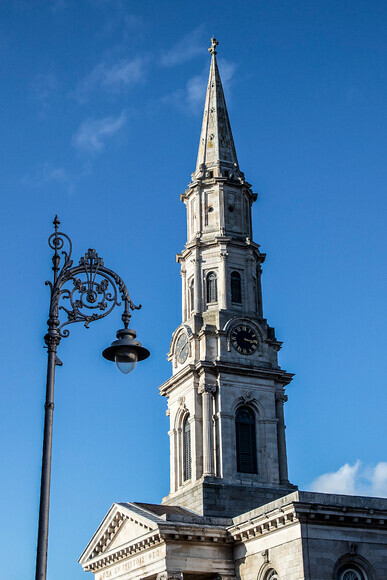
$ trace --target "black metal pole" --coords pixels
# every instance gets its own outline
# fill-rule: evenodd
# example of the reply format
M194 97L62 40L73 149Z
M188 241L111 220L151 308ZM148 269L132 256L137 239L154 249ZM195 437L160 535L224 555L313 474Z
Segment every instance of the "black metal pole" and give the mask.
M78 265L73 265L71 240L66 234L58 231L59 219L55 216L54 222L55 232L49 236L49 246L55 251L52 258L54 275L53 283L47 282L51 290L48 331L44 338L48 349L47 377L40 496L36 568L36 580L47 580L47 562L52 449L54 398L55 366L62 364L56 356L57 348L62 338L69 336L69 329L62 329L69 324L82 322L86 328L91 322L106 317L116 305L120 305L119 296L125 303L125 309L122 318L126 330L131 316L129 310L141 309L141 305L137 307L131 300L125 283L115 272L105 267L103 261L94 249L89 249L84 256L80 258ZM119 348L129 346L137 352L139 361L145 359L150 353L136 340L126 341ZM60 309L67 314L67 319L61 324L59 318ZM66 305L59 305L61 297L66 299Z
M48 348L47 377L44 427L42 465L38 535L36 567L36 580L46 580L47 574L47 560L48 540L49 518L50 492L52 448L53 424L55 369L57 344L47 336L46 340Z

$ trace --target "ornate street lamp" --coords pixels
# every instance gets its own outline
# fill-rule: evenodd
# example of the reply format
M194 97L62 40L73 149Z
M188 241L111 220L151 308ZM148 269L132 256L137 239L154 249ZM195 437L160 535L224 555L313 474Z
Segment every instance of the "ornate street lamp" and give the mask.
M124 311L121 318L125 327L117 332L117 340L102 352L107 360L115 361L119 369L126 374L133 370L137 362L146 359L151 353L136 340L136 332L128 327L131 316L130 311L142 308L133 303L123 280L113 271L105 267L103 262L94 249L89 249L79 261L79 265L73 265L71 239L65 234L57 230L60 223L56 215L54 222L55 232L48 238L49 246L55 251L52 258L54 275L53 282L45 282L50 286L51 294L48 327L48 331L44 338L47 346L48 354L42 465L36 568L36 580L46 580L49 514L54 396L55 366L61 366L62 362L57 356L57 349L61 339L70 336L69 328L63 328L72 323L83 322L87 329L91 322L106 317L115 307L121 305L120 298L124 303ZM59 317L60 311L64 312L66 319L61 323Z

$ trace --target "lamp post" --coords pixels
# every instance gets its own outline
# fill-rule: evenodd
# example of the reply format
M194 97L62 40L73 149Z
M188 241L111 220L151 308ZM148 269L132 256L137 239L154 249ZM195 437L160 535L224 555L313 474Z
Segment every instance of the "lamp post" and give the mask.
M94 249L89 249L84 256L80 258L78 265L73 265L72 254L72 242L66 234L58 231L59 223L57 215L54 220L54 233L50 235L48 242L54 253L52 258L54 275L53 282L47 281L51 292L48 326L48 331L44 338L48 352L46 394L42 462L39 518L36 565L36 580L46 580L49 516L54 399L55 366L62 366L61 362L57 355L57 349L61 339L70 336L69 328L63 328L72 323L83 322L87 329L91 322L106 317L117 306L121 305L120 298L124 303L124 311L121 318L125 327L117 332L117 340L102 353L106 359L115 361L119 369L126 374L132 371L138 361L146 359L151 353L136 340L136 332L128 327L131 316L130 311L142 308L133 304L124 281L113 271L105 267L103 262ZM61 322L59 316L63 311L65 320Z

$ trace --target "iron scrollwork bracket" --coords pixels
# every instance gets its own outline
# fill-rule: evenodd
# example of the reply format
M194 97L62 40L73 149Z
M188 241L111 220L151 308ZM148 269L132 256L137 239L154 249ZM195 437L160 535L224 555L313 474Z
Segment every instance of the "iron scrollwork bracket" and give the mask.
M51 295L48 325L48 332L44 338L49 350L55 350L61 339L69 336L70 332L65 326L81 321L87 329L91 322L106 317L116 306L120 306L124 302L124 311L122 315L124 327L128 328L131 316L130 311L140 309L142 305L136 306L131 299L126 286L121 277L105 266L103 260L94 249L88 249L84 256L80 258L78 265L73 265L71 240L67 234L57 231L60 223L57 215L54 220L55 231L48 239L49 247L55 251L52 258L54 275L54 282L46 281L46 284L50 287ZM61 323L59 317L60 311L66 312L67 319Z

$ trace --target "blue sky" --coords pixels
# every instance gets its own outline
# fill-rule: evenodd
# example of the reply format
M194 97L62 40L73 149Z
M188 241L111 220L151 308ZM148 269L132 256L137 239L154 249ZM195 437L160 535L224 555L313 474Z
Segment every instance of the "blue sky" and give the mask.
M3 553L2 576L8 580L33 577L37 524L46 357L43 343L49 296L43 282L51 276L51 256L47 241L56 212L73 241L76 259L92 246L125 279L134 301L144 305L132 318L140 340L151 350L151 357L126 378L100 356L120 325L119 311L86 329L75 325L58 352L65 365L57 371L49 558L49 577L57 580L85 578L77 559L113 501L159 501L168 492L169 466L166 407L157 389L171 374L166 358L171 334L180 322L180 275L174 256L185 244L185 210L179 199L195 166L209 64L208 45L212 34L219 39L218 55L240 166L260 196L253 213L254 238L267 254L263 275L264 313L284 344L280 357L281 366L296 375L288 389L286 413L290 479L301 488L387 494L385 437L386 249L386 3L378 0L356 0L224 2L119 1L22 0L3 3L0 12L1 81L2 85L0 160L2 203L0 236L3 264L1 344L2 382L0 409L2 476L0 484Z

